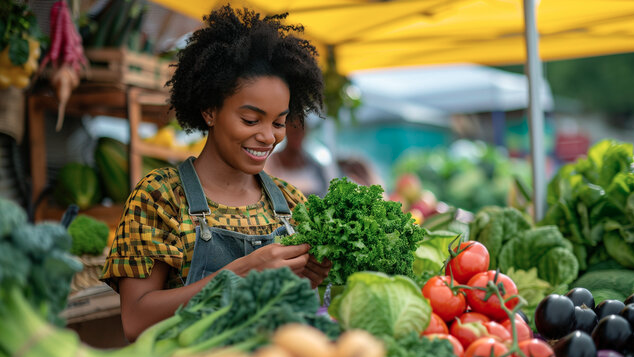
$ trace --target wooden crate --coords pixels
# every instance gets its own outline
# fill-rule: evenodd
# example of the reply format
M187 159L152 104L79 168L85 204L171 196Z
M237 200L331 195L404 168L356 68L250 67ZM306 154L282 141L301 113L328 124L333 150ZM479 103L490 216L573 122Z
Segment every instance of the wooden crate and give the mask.
M90 49L85 49L85 54L90 62L90 69L86 75L86 79L92 82L121 83L128 85L132 85L144 88L160 90L166 90L165 83L170 79L174 69L169 66L171 62L151 55L140 53L130 51L124 48L102 48Z

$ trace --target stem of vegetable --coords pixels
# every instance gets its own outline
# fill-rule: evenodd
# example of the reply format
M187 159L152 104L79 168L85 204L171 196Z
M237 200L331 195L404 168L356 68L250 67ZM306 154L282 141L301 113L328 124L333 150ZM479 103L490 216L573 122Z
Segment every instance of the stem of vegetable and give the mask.
M183 330L179 335L178 338L179 345L184 347L192 345L220 316L222 316L228 312L232 305L233 304L229 304L202 318Z
M205 351L222 344L226 339L242 329L244 329L258 320L272 308L293 285L293 283L288 283L281 287L281 292L275 298L270 300L244 323L233 328L225 330L225 331L196 345L176 351L173 357L182 356L194 355L196 354Z
M501 357L509 356L513 356L528 357L520 350L518 340L516 327L515 318L517 311L519 311L520 307L526 305L525 300L521 296L517 295L513 295L507 298L508 299L503 299L498 286L493 281L489 281L487 284L488 287L493 290L497 297L500 302L501 307L507 315L509 319L511 326L512 342L508 352ZM513 298L516 298L520 301L513 307L512 311L508 309L505 304Z

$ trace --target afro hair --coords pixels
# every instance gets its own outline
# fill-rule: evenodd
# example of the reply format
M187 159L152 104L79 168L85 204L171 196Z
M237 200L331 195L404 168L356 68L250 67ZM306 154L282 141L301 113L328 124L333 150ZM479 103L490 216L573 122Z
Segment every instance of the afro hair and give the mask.
M280 22L286 18L287 14L264 17L249 9L234 10L228 4L203 17L206 26L194 32L187 42L186 47L179 51L175 72L166 85L170 87L170 104L181 127L189 132L196 130L206 131L208 128L200 112L207 109L219 109L226 98L236 93L243 81L262 76L276 76L282 79L290 89L289 121L302 125L306 116L311 112L321 115L323 104L323 79L321 70L316 62L317 50L309 42L294 35L304 32L302 26L285 25Z

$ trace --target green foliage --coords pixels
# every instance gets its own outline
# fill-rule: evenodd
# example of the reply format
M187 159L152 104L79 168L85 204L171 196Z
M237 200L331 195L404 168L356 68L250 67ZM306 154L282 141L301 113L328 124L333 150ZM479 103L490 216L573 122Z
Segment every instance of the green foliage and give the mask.
M421 180L423 188L434 193L439 200L456 207L473 212L489 205L501 206L506 205L508 195L516 177L523 182L530 184L530 170L528 164L523 161L513 161L500 149L481 142L472 142L460 139L448 148L442 147L431 149L414 148L403 153L394 164L393 171L395 177L408 173L416 173Z
M311 194L305 204L298 204L291 215L296 223L296 234L282 239L282 244L289 245L308 243L311 247L310 252L320 261L327 257L333 264L327 280L337 285L342 285L351 274L361 271L377 271L392 275L405 275L413 278L412 265L417 244L424 239L425 230L414 223L410 213L404 214L401 210L400 203L383 200L383 189L380 185L361 186L344 178L331 180L327 195L323 199Z
M0 207L4 208L0 227L0 231L9 233L3 235L0 241L0 291L8 291L15 289L45 318L52 322L62 325L63 321L57 316L66 306L67 297L70 292L70 282L74 274L82 269L82 264L69 254L70 243L71 239L65 229L57 223L47 222L33 225L26 222L24 211L18 206L0 198ZM6 219L7 215L14 218Z
M102 254L107 243L109 232L109 227L104 222L87 215L80 214L72 221L68 228L68 232L72 238L72 245L70 250L71 254L78 256L83 254L94 255L100 255Z
M603 140L589 149L587 157L562 167L550 181L547 190L547 202L549 207L540 225L556 225L564 237L575 245L574 252L578 259L581 270L586 270L592 265L608 259L613 259L627 268L634 268L634 249L630 248L634 240L634 164L633 145L612 140Z
M337 325L324 316L316 316L319 300L307 279L302 279L293 274L289 268L284 268L250 272L244 279L229 270L223 270L184 306L178 309L173 317L154 326L139 337L137 344L154 344L153 335L160 329L156 344L148 350L154 355L170 355L178 349L178 355L192 355L218 347L238 344L247 345L252 349L267 343L275 330L281 325L292 322L308 324L319 328L334 339L340 332Z
M29 36L40 41L42 35L38 25L36 17L27 4L20 1L9 0L0 2L0 51L4 50L9 45L9 58L12 64L17 65L22 65L26 63L29 57L30 50L28 40Z
M363 329L377 336L387 335L397 339L405 336L412 332L419 334L428 326L431 314L431 307L427 299L423 297L419 288L411 279L403 276L389 276L382 273L372 272L359 272L349 276L344 292L334 298L328 310L329 314L338 321L344 330L355 329Z
M0 242L11 233L15 228L23 225L27 223L27 215L25 211L16 203L10 200L6 199L0 199L0 212L2 212L2 215L0 215Z
M537 268L538 277L554 286L570 283L578 276L579 264L573 250L573 245L563 237L558 228L553 225L537 227L533 227L523 214L511 207L488 206L477 212L470 226L470 239L478 241L487 247L490 257L490 269L500 268L503 273L507 273L510 269L528 270L532 268Z
M385 342L388 357L416 357L423 356L446 357L454 357L453 348L450 342L444 339L431 339L423 337L416 333L412 332L407 335L399 339L388 336L382 336L382 340Z
M612 294L626 297L634 293L634 271L630 270L616 269L607 269L603 270L597 270L585 273L570 285L573 287L583 287L591 291L594 295L596 291L602 291L603 296L609 296L611 290L615 293ZM594 300L598 303L597 299Z

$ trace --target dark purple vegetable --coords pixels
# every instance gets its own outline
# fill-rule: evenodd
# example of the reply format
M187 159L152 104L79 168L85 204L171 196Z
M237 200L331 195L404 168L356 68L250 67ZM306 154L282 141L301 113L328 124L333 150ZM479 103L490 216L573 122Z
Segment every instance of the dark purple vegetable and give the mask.
M612 350L599 350L597 353L597 357L622 357L624 356L620 353L616 351Z
M624 304L627 305L631 303L634 303L634 294L631 295L624 300Z
M602 318L612 314L618 314L625 307L624 303L618 300L607 299L598 304L594 309L597 316L598 320L601 320Z
M586 333L582 331L573 331L573 332L560 339L553 347L556 357L596 357L597 351L592 338Z
M517 313L526 323L530 325L530 323L528 319L528 317L522 310L518 310Z
M592 294L588 289L581 287L576 287L567 292L565 296L572 300L574 306L580 306L584 305L591 309L595 309L595 302L594 298Z
M633 332L628 321L621 316L613 314L611 314L599 320L599 321L592 333L592 338L595 344L598 349L611 349L619 351L623 350L627 346L628 340Z
M537 306L535 312L535 324L538 332L544 337L548 339L557 339L566 335L571 331L575 320L574 306L571 300L565 296L557 294L551 294L544 298Z
M619 312L619 315L626 319L630 324L630 326L634 331L634 303L631 303L627 305Z
M591 334L598 321L597 317L595 313L592 309L584 307L579 306L575 306L574 310L575 314L575 322L572 329L575 330L580 330L585 332Z

